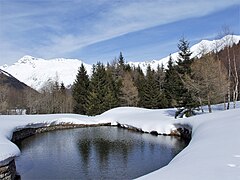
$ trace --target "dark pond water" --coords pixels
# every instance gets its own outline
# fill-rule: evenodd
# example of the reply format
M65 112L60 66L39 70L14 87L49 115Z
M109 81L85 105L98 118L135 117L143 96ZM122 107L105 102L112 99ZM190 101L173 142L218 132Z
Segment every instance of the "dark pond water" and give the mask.
M83 128L67 130L56 131L44 133L30 137L22 141L19 146L22 152L21 156L16 159L17 170L22 180L29 179L100 179L132 179L151 172L168 164L174 156L178 153L187 145L185 141L173 137L161 136L155 136L148 134L143 134L113 127L93 127L89 128Z

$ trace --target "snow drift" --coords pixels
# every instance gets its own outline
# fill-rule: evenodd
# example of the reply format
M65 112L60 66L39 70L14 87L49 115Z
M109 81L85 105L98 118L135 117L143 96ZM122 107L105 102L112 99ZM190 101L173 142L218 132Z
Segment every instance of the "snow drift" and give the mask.
M0 165L4 164L10 159L21 154L17 146L10 141L13 131L19 128L30 127L37 127L62 123L91 124L106 123L111 122L113 125L118 123L139 128L146 132L155 131L159 133L168 133L176 128L174 124L186 124L192 127L192 139L189 145L181 152L166 166L154 172L141 177L141 179L182 179L189 180L216 179L220 180L231 179L240 179L240 140L239 142L240 113L239 109L224 111L219 111L219 106L214 106L215 112L211 114L204 114L195 116L190 118L180 119L173 119L174 109L151 110L138 108L116 108L108 111L100 115L92 117L70 114L44 115L32 115L0 116L0 150Z

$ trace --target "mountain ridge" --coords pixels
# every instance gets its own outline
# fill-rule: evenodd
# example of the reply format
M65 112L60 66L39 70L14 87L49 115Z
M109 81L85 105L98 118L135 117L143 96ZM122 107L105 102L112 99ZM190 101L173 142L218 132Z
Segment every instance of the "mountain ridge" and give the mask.
M58 58L46 60L45 59L33 57L29 55L26 55L17 61L17 62L10 66L6 65L0 66L0 68L6 72L11 74L22 82L35 89L39 91L43 87L45 83L49 81L53 81L57 80L64 83L66 87L70 87L73 83L76 77L76 75L81 64L83 63L89 75L91 75L92 64L85 63L81 60L77 59L72 59ZM232 46L233 44L237 44L240 40L240 35L227 35L220 39L216 40L203 40L196 44L191 47L190 49L192 53L192 57L197 57L201 56L203 49L205 54L212 51L219 51L227 45ZM166 57L159 60L154 60L142 62L126 62L131 66L140 66L144 72L149 64L153 69L157 69L157 66L162 64L166 69L168 60L169 60L169 56ZM178 56L178 52L176 52L170 55L175 62Z

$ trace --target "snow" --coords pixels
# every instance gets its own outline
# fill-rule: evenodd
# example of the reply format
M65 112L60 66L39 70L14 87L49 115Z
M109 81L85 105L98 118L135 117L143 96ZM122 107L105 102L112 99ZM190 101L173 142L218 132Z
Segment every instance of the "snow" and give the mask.
M203 40L189 48L192 53L191 58L197 57L201 57L202 53L204 54L206 54L212 51L219 51L223 49L227 45L231 46L234 44L235 44L239 43L240 39L240 35L229 35L225 36L220 39L209 41L211 40ZM152 69L157 70L158 65L160 65L160 67L163 63L164 68L167 68L167 66L170 56L168 56L159 60L155 60L143 62L129 62L130 66L135 67L133 66L137 67L138 65L142 68L143 72L146 72L148 64L149 65L151 65ZM172 53L171 55L173 62L176 62L178 58L178 52L174 52L176 53ZM200 52L204 50L204 53L202 52Z
M20 151L17 146L10 141L12 137L12 133L17 129L20 129L26 127L30 128L46 126L57 124L65 123L86 124L96 124L97 122L93 120L93 118L80 115L68 114L58 114L54 115L0 115L0 125L1 123L0 130L0 165L6 163L8 159L10 159L13 157L20 155Z
M10 74L0 69L0 74L4 74L6 76L10 77Z
M23 82L29 86L37 90L39 90L44 86L46 82L59 80L60 84L62 82L67 86L72 85L76 78L76 75L80 66L83 63L89 75L91 71L92 66L88 64L84 63L80 60L76 59L66 59L62 58L46 60L45 59L37 58L27 55L22 58L12 65L10 66L4 66L0 67L0 69L2 69L9 73L22 82Z
M59 82L64 82L65 86L70 87L73 83L76 78L77 73L81 63L83 63L88 73L88 75L91 75L92 69L92 65L84 63L80 60L76 59L69 59L59 58L46 60L41 58L37 58L27 55L26 55L12 65L8 66L6 65L0 66L0 70L1 69L9 73L22 82L35 89L40 90L44 85L47 81L52 80L59 80ZM208 40L204 40L194 45L189 49L193 52L192 57L199 56L199 48L200 50L204 44L205 49L206 47L205 53L215 50L217 45L219 46L217 50L219 51L224 48L226 43L231 46L233 43L237 44L240 40L240 35L236 35L230 36L229 35L217 40L210 41ZM167 64L169 60L169 56L166 57L159 60L155 60L142 62L128 62L129 65L137 67L139 65L142 69L145 74L148 65L151 65L152 69L156 70L159 65L163 64L165 68L167 68ZM176 52L171 54L173 61L176 61L178 57L178 52ZM56 74L59 77L56 79Z
M233 180L236 179L240 179L240 159L239 157L240 151L239 130L240 124L240 113L239 109L209 114L193 117L186 120L193 126L193 132L192 139L189 145L179 154L165 167L147 175L140 178L141 179L165 179L172 180L177 178L180 179L192 179L196 180L209 179L229 179Z
M142 177L139 179L168 179L201 180L203 179L208 180L216 179L220 180L231 179L231 180L240 179L240 143L239 138L240 116L240 102L238 102L237 109L222 111L219 105L213 107L213 114L206 113L189 118L179 119L174 119L174 109L166 109L152 110L139 108L127 107L115 108L97 116L91 117L81 115L71 114L41 115L14 115L10 116L4 115L0 115L0 165L5 163L12 158L20 155L20 151L17 146L10 141L13 131L19 128L47 126L53 124L66 123L89 124L106 123L111 122L113 125L119 123L125 126L132 126L141 129L146 132L155 131L159 133L169 133L176 128L175 123L192 126L192 139L189 145L182 151L166 166Z

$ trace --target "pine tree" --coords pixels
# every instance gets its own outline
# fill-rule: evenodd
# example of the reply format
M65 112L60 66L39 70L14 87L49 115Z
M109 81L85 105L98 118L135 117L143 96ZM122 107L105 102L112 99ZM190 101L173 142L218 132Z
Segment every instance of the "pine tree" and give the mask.
M183 38L179 40L178 48L179 50L178 58L177 63L178 67L177 65L177 70L180 75L185 74L185 73L189 74L191 73L191 69L190 67L193 61L190 57L192 53L190 50L189 43L185 38Z
M121 51L119 57L118 62L119 66L124 68L125 64L124 58L122 54L122 53Z
M146 82L144 75L144 74L141 68L140 67L139 65L138 67L133 69L133 79L134 83L138 90L138 99L139 99L138 103L138 107L144 107L144 90L145 80Z
M126 67L124 58L122 54L122 52L120 52L119 58L117 60L117 65L116 70L115 68L117 78L120 78L120 80L123 76L126 70Z
M79 67L78 73L76 77L76 79L73 85L73 89L72 92L73 98L75 102L74 109L73 107L73 112L76 113L85 115L87 112L86 106L88 101L89 91L89 78L87 74L87 72L83 64L81 64L80 69Z
M63 82L61 82L59 92L60 90L60 94L66 96L66 88Z
M107 74L107 85L106 83L107 89L106 87L107 91L106 100L105 99L106 105L106 109L109 109L120 106L120 102L119 98L120 94L120 87L121 85L119 80L115 78L114 77L112 71L112 70L107 68L106 72Z
M161 99L161 93L159 89L158 84L155 77L155 71L151 69L150 64L147 68L146 76L145 81L143 92L143 106L146 108L155 109L153 108L158 108L162 105L160 105Z
M158 108L162 108L167 107L168 103L165 93L164 89L164 85L165 73L166 75L164 68L163 63L160 67L160 65L158 65L157 70L155 74L155 77L156 85L160 95L160 98L158 104Z
M199 105L198 104L194 99L192 96L192 94L189 89L187 89L184 85L184 76L186 75L190 75L191 73L191 65L193 61L194 60L190 57L192 53L190 50L189 46L189 42L183 38L181 39L180 40L178 45L179 51L179 55L178 57L176 69L179 77L175 80L177 83L178 84L176 96L177 104L177 106L179 109L177 113L186 112L187 117L188 116L191 116L193 112L193 109L197 107Z
M100 114L108 110L117 106L119 102L118 97L118 90L113 78L109 72L109 74L102 63L98 62L96 66L94 64L93 71L93 72L90 84L90 93L88 99L88 106L87 111L88 115L95 115Z
M168 103L167 107L176 107L177 105L177 97L181 95L178 92L178 87L180 86L181 82L179 79L178 74L176 70L176 65L173 64L173 61L171 55L170 55L165 75L164 82L164 93L167 99Z
M59 105L60 107L60 112L62 113L66 113L67 111L66 104L67 106L67 94L66 89L63 82L61 82L59 92L58 98L60 103Z

